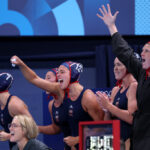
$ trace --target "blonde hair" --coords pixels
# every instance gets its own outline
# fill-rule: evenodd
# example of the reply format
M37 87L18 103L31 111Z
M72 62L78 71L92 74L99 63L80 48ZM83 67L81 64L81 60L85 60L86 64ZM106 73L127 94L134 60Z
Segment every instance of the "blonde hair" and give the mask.
M31 117L24 115L17 115L13 118L16 118L20 124L23 130L24 132L25 130L25 135L28 139L32 139L37 137L39 132L38 129L38 128L35 122L32 117Z

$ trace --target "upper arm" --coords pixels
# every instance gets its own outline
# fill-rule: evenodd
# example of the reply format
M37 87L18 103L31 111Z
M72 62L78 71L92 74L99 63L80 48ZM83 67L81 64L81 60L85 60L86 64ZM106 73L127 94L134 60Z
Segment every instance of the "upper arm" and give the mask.
M19 114L26 115L31 117L31 115L26 104L19 98L15 96L12 96L9 106L9 111L12 116L19 115Z
M32 80L32 82L33 84L42 89L51 93L53 93L57 95L58 96L59 95L61 90L59 84L59 83L54 82L50 82L37 76Z
M54 100L51 100L48 105L48 108L51 116L52 124L51 124L55 132L56 131L58 134L61 130L60 127L57 125L55 123L53 119L52 110L52 106L54 102Z
M82 105L85 110L86 111L87 111L90 116L91 116L93 120L103 120L104 118L104 113L100 106L99 106L98 102L96 98L96 95L90 90L86 90L84 93L82 100Z
M52 119L53 121L52 112L52 107L54 100L51 100L48 105L48 108Z
M130 114L133 114L137 109L137 105L136 94L137 86L137 82L133 82L133 84L132 82L127 92L128 104L128 110Z
M52 112L52 106L54 102L54 100L51 100L48 105L48 108L51 116L52 122L54 126L58 126L54 123Z

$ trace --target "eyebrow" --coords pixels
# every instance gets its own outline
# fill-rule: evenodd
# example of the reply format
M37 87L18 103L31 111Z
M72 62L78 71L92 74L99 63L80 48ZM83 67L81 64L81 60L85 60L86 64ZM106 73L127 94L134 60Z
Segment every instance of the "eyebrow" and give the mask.
M149 51L150 53L150 50L148 49L142 49L142 51Z

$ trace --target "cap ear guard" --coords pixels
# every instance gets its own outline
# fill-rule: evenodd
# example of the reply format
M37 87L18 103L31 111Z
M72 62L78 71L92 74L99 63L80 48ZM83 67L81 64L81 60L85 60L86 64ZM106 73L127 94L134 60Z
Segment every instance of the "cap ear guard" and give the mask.
M11 87L13 80L13 78L11 74L7 73L1 73L0 76L0 91L4 91L9 89Z
M81 73L83 72L83 65L80 63L73 62L70 64L71 70L71 83L79 80L80 74Z
M68 67L68 69L70 72L70 83L72 83L79 80L80 74L82 71L83 73L83 65L80 63L78 63L70 61L69 62L65 62L60 65L64 65L67 69Z

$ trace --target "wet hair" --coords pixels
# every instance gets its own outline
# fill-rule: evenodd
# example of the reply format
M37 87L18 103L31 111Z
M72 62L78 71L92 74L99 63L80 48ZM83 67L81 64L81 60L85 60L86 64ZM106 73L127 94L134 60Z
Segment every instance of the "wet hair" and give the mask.
M78 81L80 76L81 72L83 72L83 65L80 63L69 61L67 62L65 62L60 65L62 65L66 67L70 72L70 83L72 83Z
M35 122L32 117L31 117L24 115L17 115L13 118L17 119L20 124L22 128L25 133L26 138L28 139L32 139L37 137L39 132L38 129L38 128Z
M1 73L0 76L0 91L10 90L8 89L11 87L13 80L13 78L11 74L9 73Z

